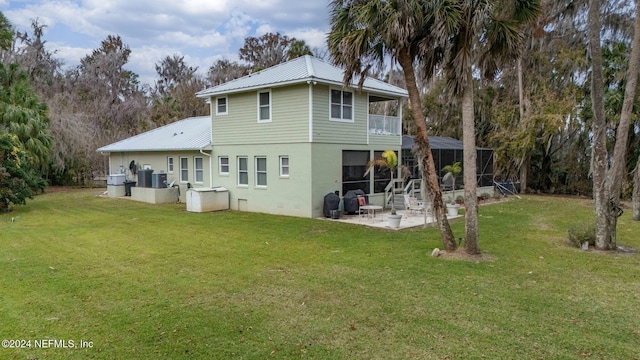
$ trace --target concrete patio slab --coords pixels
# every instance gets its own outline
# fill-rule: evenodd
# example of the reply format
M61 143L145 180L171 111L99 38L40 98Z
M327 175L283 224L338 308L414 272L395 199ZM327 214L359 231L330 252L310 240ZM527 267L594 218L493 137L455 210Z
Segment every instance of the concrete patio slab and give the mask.
M400 210L396 212L403 215L399 228L392 228L386 218L386 215L390 214L390 210L385 210L384 212L375 214L375 217L364 215L348 215L344 214L338 219L321 218L327 220L360 225L391 230L401 230L411 228L430 226L435 226L435 219L431 216L425 217L423 213L415 213L405 210ZM448 217L449 220L462 217L462 214L454 217Z

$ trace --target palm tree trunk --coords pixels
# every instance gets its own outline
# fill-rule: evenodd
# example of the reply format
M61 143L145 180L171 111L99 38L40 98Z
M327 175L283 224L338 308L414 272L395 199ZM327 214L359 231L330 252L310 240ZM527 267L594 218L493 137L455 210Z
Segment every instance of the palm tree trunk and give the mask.
M620 201L622 184L625 182L626 156L628 145L628 141L632 110L635 97L640 65L640 2L636 3L636 15L634 25L634 35L627 72L627 79L620 120L617 130L613 158L607 176L607 182L609 193L613 202L617 205ZM616 244L615 231L617 224L617 212L609 211L609 221L612 231L612 235L611 243Z
M634 170L633 181L633 194L631 197L631 207L633 210L633 220L640 221L640 156L638 156L638 161L636 164L636 169Z
M632 197L632 208L633 220L640 221L640 157L639 155L634 174L634 183Z
M477 198L476 188L477 186L477 175L475 130L474 119L473 86L473 81L471 69L469 69L466 75L465 86L462 98L463 141L463 167L464 189L465 217L465 248L468 254L478 254L480 251L478 244Z
M591 88L591 93L593 112L593 138L592 157L593 179L593 193L595 205L596 229L596 248L602 250L615 249L615 243L611 243L611 231L609 217L609 193L606 184L607 160L608 154L606 146L606 122L604 112L604 94L603 61L600 42L600 0L589 0L588 20L589 42L589 49L592 61Z
M520 56L517 61L518 83L519 105L520 119L520 123L523 127L528 119L528 101L525 101L523 73L522 56ZM527 153L523 154L523 158L520 164L519 174L520 188L520 193L524 194L526 191L528 179L528 170L530 163L530 156L528 150Z
M421 163L422 177L426 183L427 192L433 195L433 201L434 213L441 236L444 248L448 251L454 251L457 247L452 231L448 222L437 175L433 158L428 137L425 119L421 106L420 95L417 86L413 64L413 58L408 54L407 50L399 51L398 60L403 70L413 117L417 132L415 138L415 142L418 146L419 156Z

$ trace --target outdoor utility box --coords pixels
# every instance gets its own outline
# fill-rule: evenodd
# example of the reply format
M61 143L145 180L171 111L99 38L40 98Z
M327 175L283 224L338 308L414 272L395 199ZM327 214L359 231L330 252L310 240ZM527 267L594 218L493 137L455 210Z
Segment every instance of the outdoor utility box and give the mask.
M151 188L152 186L152 178L153 170L151 169L141 169L137 171L138 179L137 185L138 187Z
M165 173L156 173L152 174L152 188L167 188L167 174Z
M187 204L187 211L192 212L205 212L223 210L228 210L230 206L229 193L227 189L223 187L218 187L214 188L195 188L188 190L186 194Z
M115 186L120 185L124 185L125 181L125 174L112 174L107 176L107 185L113 185Z

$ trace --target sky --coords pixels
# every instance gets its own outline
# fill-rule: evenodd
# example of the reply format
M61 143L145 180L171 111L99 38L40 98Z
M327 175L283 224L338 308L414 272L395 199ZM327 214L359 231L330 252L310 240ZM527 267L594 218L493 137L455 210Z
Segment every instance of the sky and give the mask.
M326 34L329 28L329 15L328 0L16 0L0 0L0 10L16 29L22 31L30 30L32 20L37 19L40 24L46 25L44 37L49 51L55 52L55 57L62 60L66 67L77 66L83 57L100 47L100 43L109 35L119 35L132 51L129 61L125 68L138 74L142 83L152 85L156 77L155 64L165 57L179 54L189 66L197 66L203 75L216 60L223 58L238 60L238 50L243 46L245 37L258 37L269 32L277 32L306 42L311 47L325 48Z

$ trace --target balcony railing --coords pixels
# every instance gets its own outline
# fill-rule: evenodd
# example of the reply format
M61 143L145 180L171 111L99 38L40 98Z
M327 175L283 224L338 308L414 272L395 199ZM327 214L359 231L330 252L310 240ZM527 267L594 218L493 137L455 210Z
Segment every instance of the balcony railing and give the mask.
M369 133L375 135L401 135L402 131L401 120L399 117L393 116L379 115L369 114Z

